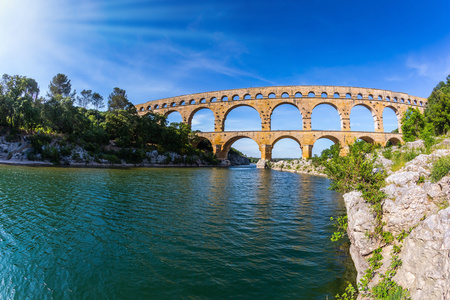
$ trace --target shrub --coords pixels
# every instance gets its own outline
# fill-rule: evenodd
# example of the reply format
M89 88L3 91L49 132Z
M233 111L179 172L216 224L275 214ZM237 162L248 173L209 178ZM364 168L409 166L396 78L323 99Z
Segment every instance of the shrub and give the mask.
M43 134L39 133L29 137L28 139L29 139L33 148L36 153L42 153L43 147L43 146L47 146L51 142L52 138L51 136L47 134Z
M383 157L387 159L392 159L392 150L391 148L387 148L383 153Z
M111 163L116 164L121 164L121 160L114 154L102 154L101 157L103 159L105 159Z
M431 178L435 183L445 176L450 172L450 156L444 156L437 160L432 167Z
M416 149L409 149L405 151L399 151L393 154L393 158L392 159L394 163L391 168L393 172L397 171L403 167L406 163L412 160L416 157L421 154L421 151Z

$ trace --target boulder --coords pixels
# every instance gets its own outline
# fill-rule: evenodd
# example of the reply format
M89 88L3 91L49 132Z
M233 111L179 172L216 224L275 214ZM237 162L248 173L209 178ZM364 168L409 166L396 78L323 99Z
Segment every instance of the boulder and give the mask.
M423 147L425 147L424 142L423 140L417 140L413 142L409 142L405 143L405 147L409 149L425 148Z
M414 184L419 180L419 176L420 176L418 172L397 172L393 174L386 178L386 182L389 184L394 184L400 186L404 186L410 184L408 183L412 183Z

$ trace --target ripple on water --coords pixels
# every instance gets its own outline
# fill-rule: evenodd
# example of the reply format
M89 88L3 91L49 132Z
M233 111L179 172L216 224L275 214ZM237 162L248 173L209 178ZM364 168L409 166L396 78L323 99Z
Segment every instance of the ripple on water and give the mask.
M125 170L42 168L0 166L0 298L140 298L273 298L322 299L340 292L347 278L342 278L347 267L329 239L332 229L328 218L343 211L342 200L339 195L327 189L329 182L324 178L246 168L228 169L133 169Z

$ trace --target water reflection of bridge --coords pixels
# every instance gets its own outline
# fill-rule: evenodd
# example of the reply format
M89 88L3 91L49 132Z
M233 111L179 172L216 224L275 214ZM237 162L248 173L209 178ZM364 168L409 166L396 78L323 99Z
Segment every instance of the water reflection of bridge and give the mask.
M416 107L423 111L428 99L412 96L402 93L376 89L333 86L279 86L218 91L187 95L151 101L136 106L140 115L150 111L162 114L167 116L174 112L180 113L182 121L191 125L194 116L199 110L210 109L214 115L214 132L200 132L199 136L210 141L216 155L219 159L225 159L232 144L241 138L249 138L254 140L259 146L262 158L270 161L273 145L282 138L289 138L295 140L301 147L304 158L311 157L313 144L319 139L326 138L344 145L357 139L361 139L371 143L377 143L384 145L389 141L395 144L402 140L401 133L384 133L383 118L384 109L391 109L396 115L399 130L402 114L410 107ZM256 110L259 114L261 121L261 131L225 131L225 121L229 113L234 109L243 106L247 106ZM273 111L279 106L285 104L289 104L297 108L302 116L303 130L271 130L271 119ZM322 104L327 104L333 107L339 114L341 131L323 130L311 130L311 118L314 108ZM359 132L350 130L350 111L357 106L362 106L368 109L373 118L375 132Z

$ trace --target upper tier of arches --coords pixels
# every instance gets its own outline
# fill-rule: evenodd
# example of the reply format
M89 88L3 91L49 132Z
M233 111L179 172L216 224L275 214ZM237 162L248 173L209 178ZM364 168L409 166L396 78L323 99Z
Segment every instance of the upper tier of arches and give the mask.
M288 99L286 98L301 99L308 98L335 99L378 101L401 104L411 106L425 107L428 99L409 95L405 93L377 89L353 87L333 86L277 86L275 87L268 87L237 89L192 94L150 101L142 104L135 105L139 113L143 113L149 111L154 111L182 106L195 106L213 103L217 105L224 102L259 100Z

